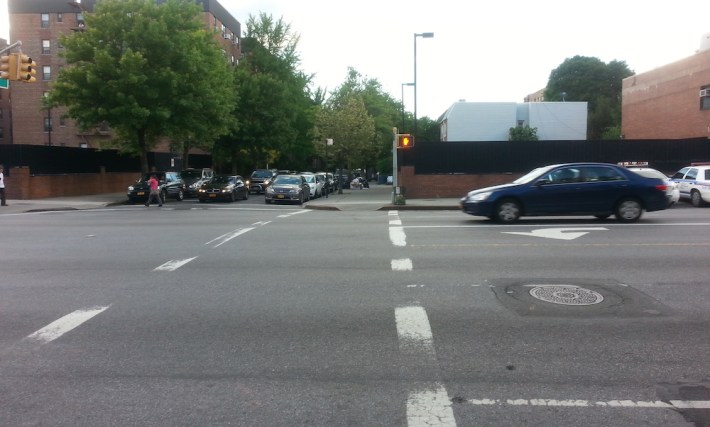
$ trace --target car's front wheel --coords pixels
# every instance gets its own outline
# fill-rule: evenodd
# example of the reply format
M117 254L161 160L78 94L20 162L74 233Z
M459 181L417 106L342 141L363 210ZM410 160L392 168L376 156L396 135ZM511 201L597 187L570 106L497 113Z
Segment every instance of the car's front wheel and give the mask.
M507 199L503 200L496 205L494 218L497 222L502 223L514 223L520 218L521 214L521 209L520 205L516 200Z
M618 204L615 211L615 216L618 221L628 223L634 222L638 221L641 217L643 212L643 208L640 202L636 199L631 198L627 198L621 200Z
M181 189L180 189L177 194L176 200L179 201L183 201L185 196L184 193L185 192Z
M700 192L694 189L691 193L691 204L696 207L701 207L704 205L704 201L702 199Z

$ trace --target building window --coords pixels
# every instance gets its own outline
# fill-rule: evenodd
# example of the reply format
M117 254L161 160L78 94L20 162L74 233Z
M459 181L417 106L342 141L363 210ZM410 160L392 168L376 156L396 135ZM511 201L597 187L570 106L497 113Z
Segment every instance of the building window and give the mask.
M44 120L44 132L51 132L52 130L52 118L50 117L45 117Z
M59 123L60 127L65 127L66 125L66 117L62 115L59 119Z
M42 54L50 54L51 52L51 45L50 40L42 40Z
M0 139L3 139L4 137L4 128L2 127L0 127Z
M701 88L700 93L700 110L710 110L710 85Z
M51 80L51 66L43 66L43 80L46 81Z
M41 28L49 28L49 14L41 14Z
M0 119L3 119L3 111L5 110L1 109L0 110Z
M84 28L85 24L83 14L81 13L77 13L76 16L77 26L80 28Z
M61 13L57 13L57 22L62 22L63 18L63 14Z

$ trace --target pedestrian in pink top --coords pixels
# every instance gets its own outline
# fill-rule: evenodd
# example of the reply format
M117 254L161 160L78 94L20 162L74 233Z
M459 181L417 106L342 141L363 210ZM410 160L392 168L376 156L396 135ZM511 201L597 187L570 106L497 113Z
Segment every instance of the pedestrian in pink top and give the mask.
M152 174L148 182L150 189L150 193L147 201L145 204L146 207L150 207L149 206L153 200L157 200L159 207L162 207L162 200L160 196L159 187L159 183L155 174Z

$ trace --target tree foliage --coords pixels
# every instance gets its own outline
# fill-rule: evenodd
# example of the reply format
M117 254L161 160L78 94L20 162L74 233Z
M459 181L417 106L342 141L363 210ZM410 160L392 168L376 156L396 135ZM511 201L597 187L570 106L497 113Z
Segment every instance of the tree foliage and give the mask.
M509 130L509 141L538 141L537 131L537 127L532 127L526 126L511 127Z
M291 31L290 26L281 19L275 20L269 15L263 13L248 18L242 45L244 56L235 70L236 94L234 98L234 119L237 124L228 135L219 140L214 154L220 159L231 163L233 171L240 168L247 170L277 163L283 168L303 169L312 152L311 135L316 107L309 95L308 88L311 78L298 70L300 60L296 52L299 36Z
M610 130L621 126L621 96L622 80L634 74L623 61L612 61L606 64L597 58L578 56L567 59L558 67L551 72L544 97L546 101L587 101L589 106L588 123L588 139L599 139L610 136Z
M66 105L69 116L84 130L103 122L110 125L116 136L115 143L121 150L140 154L142 169L148 171L147 154L161 136L178 141L191 141L209 148L214 139L227 131L233 102L233 82L228 63L212 33L205 30L201 18L201 8L192 0L168 0L159 4L153 0L103 0L97 3L95 12L86 16L86 29L61 38L67 66L63 68L51 89L46 103L51 106Z
M330 96L323 105L324 112L318 116L314 146L321 158L325 155L325 146L323 141L327 138L333 138L337 147L342 134L350 131L326 122L339 114L356 113L352 107L353 99L359 99L364 107L366 115L359 115L363 122L358 126L351 118L349 126L355 125L367 130L372 125L372 131L363 132L363 135L369 135L368 139L359 141L357 150L348 150L329 149L326 164L333 165L331 158L337 162L338 166L348 165L352 167L363 168L372 171L379 169L383 159L388 159L391 165L392 135L392 129L401 120L400 103L383 90L381 84L375 79L364 77L353 68L349 68L345 82L331 92ZM335 158L335 154L348 157Z

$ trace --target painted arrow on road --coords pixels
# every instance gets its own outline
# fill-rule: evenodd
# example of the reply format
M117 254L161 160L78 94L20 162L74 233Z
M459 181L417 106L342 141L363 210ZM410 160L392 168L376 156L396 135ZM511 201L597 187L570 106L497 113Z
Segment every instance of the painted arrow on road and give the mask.
M545 238L563 240L573 240L587 234L591 231L608 231L608 229L603 227L583 227L581 228L552 228L536 229L529 232L502 232L505 234L511 234Z

